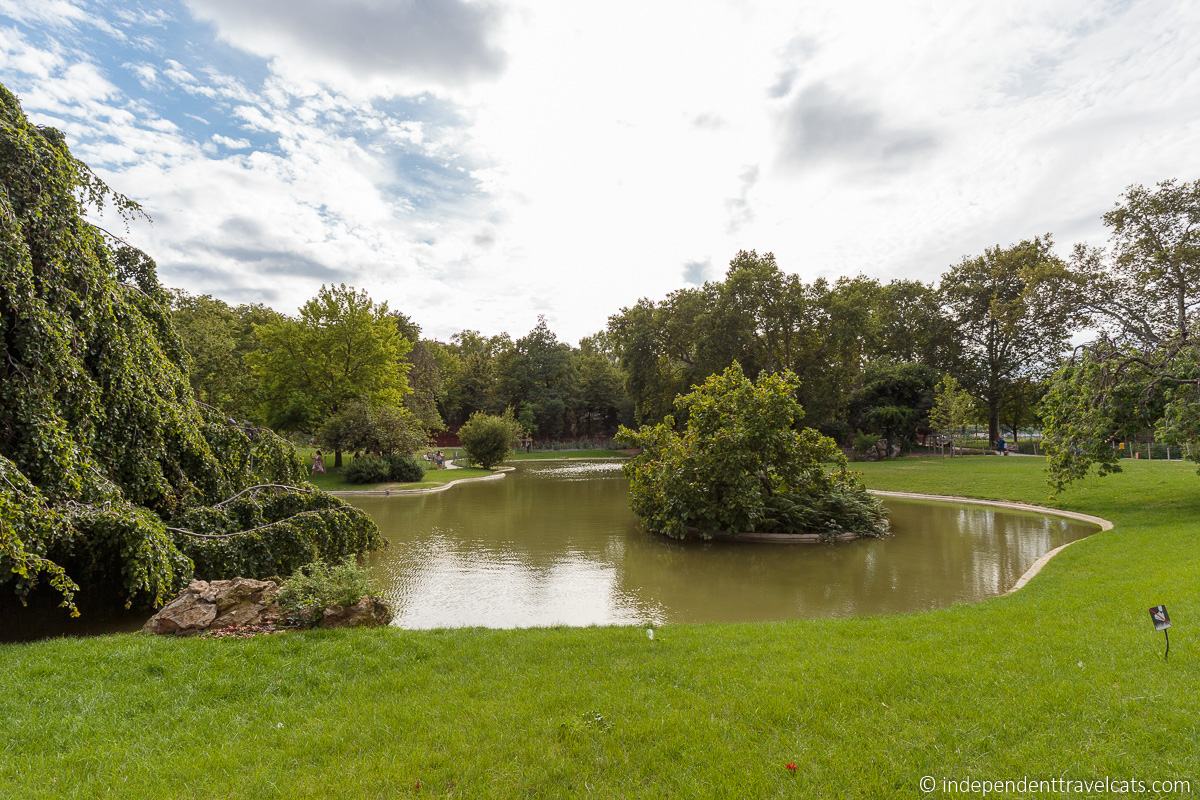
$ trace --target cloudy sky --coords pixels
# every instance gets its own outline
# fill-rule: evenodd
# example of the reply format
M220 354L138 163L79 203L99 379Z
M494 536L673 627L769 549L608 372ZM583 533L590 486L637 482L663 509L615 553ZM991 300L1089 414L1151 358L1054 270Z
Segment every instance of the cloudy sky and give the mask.
M808 278L854 274L932 279L963 255L1050 230L1064 252L1074 240L1103 240L1099 218L1126 185L1200 176L1200 4L1180 1L886 2L516 2L464 0L120 0L0 0L0 75L35 121L63 129L75 151L120 190L143 202L154 222L133 224L128 236L157 259L164 283L237 301L262 301L291 312L323 282L348 282L394 304L440 338L464 327L523 334L541 313L570 341L594 331L620 306L719 276L738 248L775 252L783 268Z

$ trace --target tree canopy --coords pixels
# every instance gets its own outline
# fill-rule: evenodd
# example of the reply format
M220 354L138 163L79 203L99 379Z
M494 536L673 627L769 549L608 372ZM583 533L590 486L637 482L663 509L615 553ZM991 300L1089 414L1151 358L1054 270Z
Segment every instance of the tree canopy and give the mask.
M261 381L269 407L269 423L280 429L312 431L350 401L359 400L375 405L401 406L409 390L407 379L408 363L403 359L413 346L402 334L386 303L375 303L366 292L344 285L322 286L317 295L302 306L297 317L281 317L257 328L260 345L249 361Z
M1065 276L1063 263L1052 253L1053 241L1048 234L1005 248L998 246L986 249L981 256L966 258L942 276L940 287L941 300L964 348L961 379L981 400L987 415L990 441L998 439L1001 413L1011 383L1024 377L1048 375L1065 353L1070 336L1081 320L1075 293Z
M1087 474L1093 465L1103 474L1119 470L1117 443L1151 430L1162 441L1180 446L1194 460L1200 460L1200 246L1200 183L1163 182L1153 189L1133 185L1103 220L1111 233L1108 248L1076 247L1069 272L1099 337L1078 349L1055 373L1042 404L1050 472L1057 489Z
M799 376L798 396L813 425L846 438L853 431L849 424L851 395L861 386L865 364L874 361L919 362L941 371L955 363L957 339L948 320L941 314L933 288L915 281L896 281L886 284L862 277L808 283L780 269L773 254L742 250L733 259L723 280L676 291L657 303L646 298L610 317L607 331L627 377L627 385L638 421L656 420L671 411L675 396L737 361L748 374L789 370Z
M291 446L272 433L237 421L196 401L188 379L184 346L172 323L169 295L159 285L153 260L88 221L85 214L108 206L125 215L140 213L137 204L114 192L70 152L58 130L31 125L11 92L0 86L0 353L0 581L23 597L47 580L72 610L75 590L82 586L129 603L161 604L195 572L207 578L295 566L318 555L336 556L377 545L378 534L368 517L334 498L297 486L303 473ZM273 557L256 558L267 536L271 537Z

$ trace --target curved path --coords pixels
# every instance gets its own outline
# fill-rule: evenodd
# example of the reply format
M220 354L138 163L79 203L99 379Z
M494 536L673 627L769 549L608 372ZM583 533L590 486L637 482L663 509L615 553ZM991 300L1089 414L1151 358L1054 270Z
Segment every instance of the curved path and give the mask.
M430 494L445 491L456 485L472 482L494 480L504 478L506 473L512 471L514 467L499 467L490 475L456 479L441 485L432 487L404 489L391 489L335 490L325 492L337 496L398 496ZM448 466L449 469L460 468Z
M1112 530L1115 524L1111 521L1097 516L1066 510L1017 502L980 499L969 497L925 494L882 490L867 490L877 496L960 503L989 506L1009 510L1030 512L1061 517L1093 524L1098 526L1101 532ZM1012 594L1025 586L1056 555L1082 539L1077 539L1049 550L1037 559L1031 566L1004 595Z

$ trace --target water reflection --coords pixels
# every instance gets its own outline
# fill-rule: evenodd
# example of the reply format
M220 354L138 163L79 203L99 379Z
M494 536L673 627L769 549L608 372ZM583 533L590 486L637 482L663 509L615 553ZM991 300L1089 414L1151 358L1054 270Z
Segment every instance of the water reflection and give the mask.
M975 506L887 499L896 535L889 539L814 546L757 544L681 543L645 534L628 508L625 481L612 463L525 465L505 478L420 497L366 497L353 500L376 519L391 545L370 558L374 575L397 610L396 625L415 628L475 625L494 627L759 620L866 614L930 609L998 594L1010 587L1039 556L1054 547L1092 533L1095 527L1063 519Z

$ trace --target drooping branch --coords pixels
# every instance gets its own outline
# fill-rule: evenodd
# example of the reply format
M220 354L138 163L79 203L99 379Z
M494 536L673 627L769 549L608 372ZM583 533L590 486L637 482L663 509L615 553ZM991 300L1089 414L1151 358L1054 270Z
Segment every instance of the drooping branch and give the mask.
M307 487L272 483L266 483L248 487L225 499L213 505L213 508L220 508L238 498L248 494L267 489L274 489L292 492L312 493L314 490Z
M181 528L168 526L164 529L169 532L176 533L202 539L213 540L225 539L257 532L285 523L293 521L301 517L323 515L330 509L313 509L304 511L245 530L215 534L203 533Z

